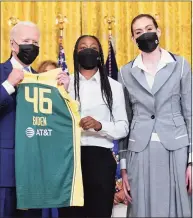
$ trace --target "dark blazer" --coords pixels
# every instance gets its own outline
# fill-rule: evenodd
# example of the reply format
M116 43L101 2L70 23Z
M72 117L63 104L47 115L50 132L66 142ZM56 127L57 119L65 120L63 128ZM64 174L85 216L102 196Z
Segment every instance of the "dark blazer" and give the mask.
M16 92L11 95L10 96L2 85L3 82L7 79L13 68L11 63L10 60L9 60L4 63L0 64L0 187L14 187L15 185L15 152L14 154L15 148L15 126L16 106ZM34 70L31 72L36 73Z

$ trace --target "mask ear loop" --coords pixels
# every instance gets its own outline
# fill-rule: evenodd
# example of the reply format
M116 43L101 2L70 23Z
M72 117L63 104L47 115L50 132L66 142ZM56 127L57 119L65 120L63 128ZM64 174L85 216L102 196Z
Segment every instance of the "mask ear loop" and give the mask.
M13 41L15 43L19 46L15 40L13 39L10 40L10 41L12 45L13 45ZM12 58L12 50L11 52L9 60L10 59ZM14 50L13 52L15 52ZM11 42L11 41L12 41L12 42Z
M19 44L13 39L11 40L19 46Z
M12 45L13 43L14 42L18 47L19 45L13 38L12 40ZM12 55L12 53L10 57L11 59ZM14 52L15 52L15 51L14 50Z

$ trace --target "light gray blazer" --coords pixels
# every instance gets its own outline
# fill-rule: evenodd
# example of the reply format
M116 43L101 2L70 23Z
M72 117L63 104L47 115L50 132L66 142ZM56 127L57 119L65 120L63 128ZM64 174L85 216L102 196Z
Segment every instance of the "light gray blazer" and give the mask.
M151 91L149 87L144 74L142 70L136 66L137 67L132 68L133 61L127 64L121 68L118 79L124 87L128 119L130 122L130 132L128 137L119 141L120 159L124 158L125 160L127 150L138 152L142 151L148 144L151 138L152 132L156 132L158 135L164 147L169 150L175 150L189 145L189 152L191 152L192 132L191 124L192 118L192 74L190 66L186 60L182 57L175 55L172 57L176 60L168 64L157 73L155 79L152 89Z

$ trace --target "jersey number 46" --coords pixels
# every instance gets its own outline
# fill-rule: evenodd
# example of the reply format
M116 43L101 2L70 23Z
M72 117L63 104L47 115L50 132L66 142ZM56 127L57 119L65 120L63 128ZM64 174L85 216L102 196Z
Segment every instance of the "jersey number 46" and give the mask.
M33 90L33 97L30 97L30 88L26 86L25 89L25 98L27 102L33 103L34 113L38 113L40 112L46 114L52 114L52 100L50 98L46 97L45 98L45 94L51 94L51 89L42 88L34 87Z

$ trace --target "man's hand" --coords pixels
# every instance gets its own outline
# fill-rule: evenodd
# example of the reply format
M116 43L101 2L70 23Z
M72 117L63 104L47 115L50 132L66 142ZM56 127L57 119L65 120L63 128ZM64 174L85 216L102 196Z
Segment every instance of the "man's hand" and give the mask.
M188 188L188 193L191 194L192 192L192 167L190 164L187 168L186 173L186 184Z
M130 192L130 186L128 180L127 171L123 169L121 171L122 177L123 189L127 200L128 200L131 204L132 200Z
M18 69L16 69L14 68L11 73L10 73L8 78L7 81L14 87L22 81L24 77L24 72L22 70Z
M96 131L97 131L101 130L102 126L100 122L97 121L93 118L89 116L82 118L80 122L80 127L81 127L85 130L91 129L92 128Z
M66 91L68 91L69 84L70 82L70 78L66 73L62 71L63 72L61 72L58 74L56 80L57 78L58 84L59 85L63 85Z

